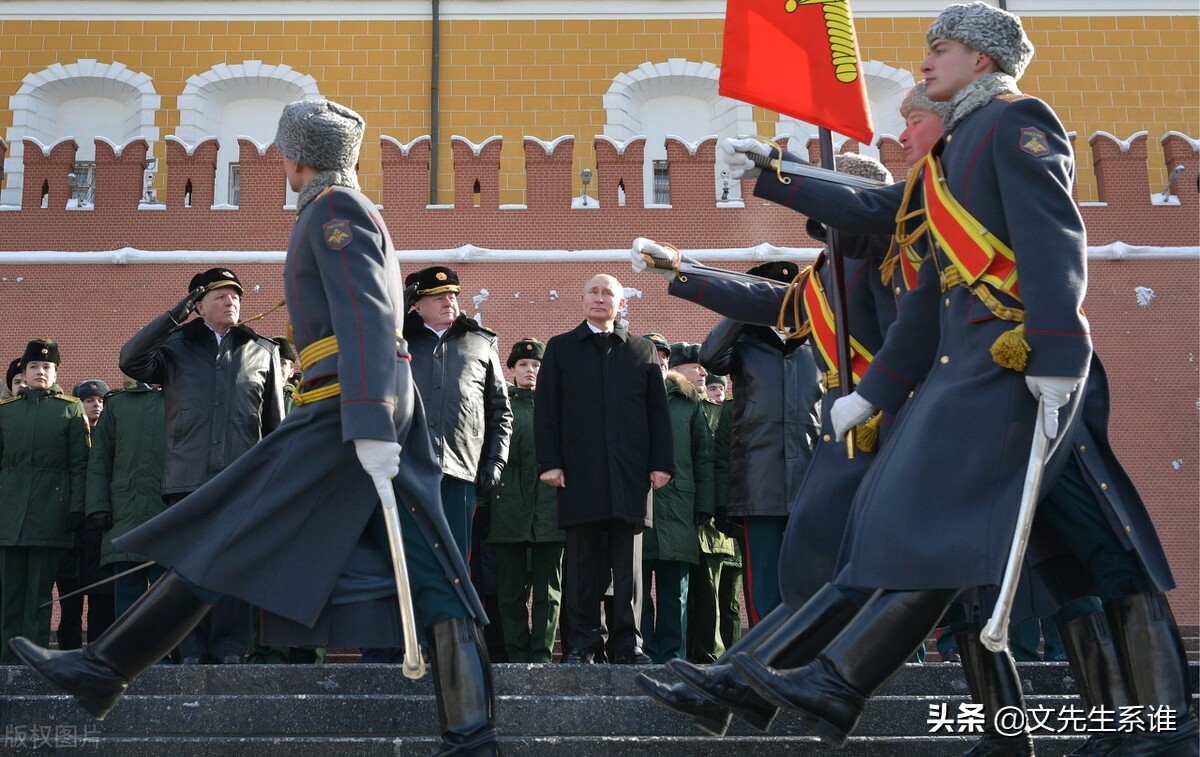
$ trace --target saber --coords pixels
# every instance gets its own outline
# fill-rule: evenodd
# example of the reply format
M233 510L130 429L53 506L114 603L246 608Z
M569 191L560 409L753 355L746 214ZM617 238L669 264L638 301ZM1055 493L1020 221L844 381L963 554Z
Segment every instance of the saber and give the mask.
M140 571L156 564L154 561L148 561L139 565L76 590L40 605L38 610L52 605L57 602L60 603L65 599L87 592L95 588Z
M403 676L414 680L419 679L425 675L425 664L421 654L417 635L415 615L413 606L397 503L390 479L382 478L372 478L383 507L397 590L405 646L403 666Z
M1038 495L1049 443L1044 426L1044 397L1039 397L1034 433L1014 536L1000 590L1000 594L991 617L980 633L980 640L989 651L996 653L1004 651L1008 646L1008 630L1011 613L1038 500ZM1060 431L1064 431L1066 427L1060 426Z
M679 274L697 274L744 283L766 283L778 287L785 287L789 285L776 280L745 273L737 272L715 267L707 266L681 255L679 265Z
M887 186L887 184L877 180L850 175L814 165L765 156L752 152L744 152L759 168L779 175L781 183L787 184L791 182L790 176L799 176L847 186L858 189L875 189Z

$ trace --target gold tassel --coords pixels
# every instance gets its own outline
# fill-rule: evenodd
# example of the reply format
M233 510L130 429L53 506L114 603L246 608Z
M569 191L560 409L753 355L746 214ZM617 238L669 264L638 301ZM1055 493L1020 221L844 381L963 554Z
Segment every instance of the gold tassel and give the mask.
M880 275L880 279L883 284L890 287L894 279L895 273L900 261L900 256L902 253L894 242L879 267Z
M881 424L883 412L878 412L856 429L856 445L859 450L866 453L872 453L876 451L878 445L879 429Z
M995 341L990 350L994 362L1002 367L1021 372L1025 370L1027 363L1027 358L1031 348L1024 336L1025 330L1024 324L1020 323L1012 329L1001 334Z

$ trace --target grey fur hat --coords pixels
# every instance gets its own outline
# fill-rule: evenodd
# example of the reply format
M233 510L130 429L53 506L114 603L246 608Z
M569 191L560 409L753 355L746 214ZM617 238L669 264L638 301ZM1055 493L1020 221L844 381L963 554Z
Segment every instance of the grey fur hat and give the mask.
M949 112L949 103L943 102L935 102L929 99L926 90L926 85L923 80L910 90L905 97L900 108L900 116L907 119L913 111L927 111L945 119Z
M282 154L300 164L321 170L353 171L357 163L366 121L358 114L349 108L329 100L294 101L285 107L279 121L274 143Z
M983 2L974 2L969 4L954 4L947 7L937 17L927 32L927 43L932 44L935 39L942 38L958 41L973 49L988 54L1003 72L1019 80L1034 54L1034 47L1026 35L1018 16Z
M855 153L840 153L835 156L835 167L838 172L869 179L873 179L890 185L894 180L888 169L879 161L871 157Z

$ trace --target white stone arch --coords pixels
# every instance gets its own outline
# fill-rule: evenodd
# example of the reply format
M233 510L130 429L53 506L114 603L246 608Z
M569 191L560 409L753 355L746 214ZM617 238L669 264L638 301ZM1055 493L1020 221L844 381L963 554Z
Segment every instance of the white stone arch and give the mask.
M692 142L709 135L730 136L753 134L757 131L751 105L718 94L719 67L712 63L691 61L681 58L672 58L662 63L645 62L633 70L616 75L603 99L606 117L603 134L621 143L638 136L646 136L644 175L645 202L649 204L653 197L652 161L665 158L664 139L668 134ZM686 109L688 117L679 117L679 108ZM714 189L719 187L714 164Z
M152 150L160 131L155 125L155 114L162 104L150 77L143 73L130 70L122 62L100 63L93 59L81 59L69 64L56 64L25 76L17 92L8 99L13 121L5 135L11 151L3 160L7 182L0 196L0 205L20 205L23 185L23 139L33 138L44 144L52 144L66 137L75 137L80 160L94 159L94 138L103 137L112 143L122 145L138 138L144 138ZM81 121L76 116L90 104L97 118Z
M885 136L897 137L904 128L904 119L899 116L899 109L905 95L917 83L910 71L893 67L876 61L864 61L862 67L875 134L876 145L860 145L861 154L879 158L878 141ZM818 137L818 126L788 116L780 115L776 128L776 137L787 135L800 142L793 144L793 152L799 147L802 151L803 144L809 139ZM834 132L835 149L848 138Z
M229 166L239 159L238 137L248 137L260 144L268 144L273 141L276 124L284 106L292 101L321 99L317 81L311 76L299 73L287 65L269 65L257 60L249 60L239 64L219 64L205 72L189 77L177 102L181 121L174 135L187 145L194 145L209 137L216 137L219 143L213 205L223 205L229 202ZM289 189L289 202L295 198Z

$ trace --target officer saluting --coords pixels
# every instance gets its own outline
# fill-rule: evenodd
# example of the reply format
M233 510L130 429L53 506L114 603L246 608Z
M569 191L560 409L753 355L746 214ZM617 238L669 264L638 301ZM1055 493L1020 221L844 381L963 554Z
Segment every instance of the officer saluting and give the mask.
M490 674L476 624L486 620L446 525L438 491L440 475L411 378L406 344L399 332L402 317L401 276L388 232L373 203L357 191L356 166L365 123L357 113L335 102L299 101L284 107L276 137L289 184L298 192L298 215L285 263L284 282L293 333L305 378L297 393L298 406L274 432L202 487L159 516L114 542L173 568L104 635L81 652L51 653L22 638L13 643L23 660L53 684L70 693L93 717L104 718L131 680L170 650L222 592L257 605L283 633L268 643L350 646L397 646L401 641L391 562L372 522L381 514L374 479L393 479L414 603L428 629L445 754L495 754Z

